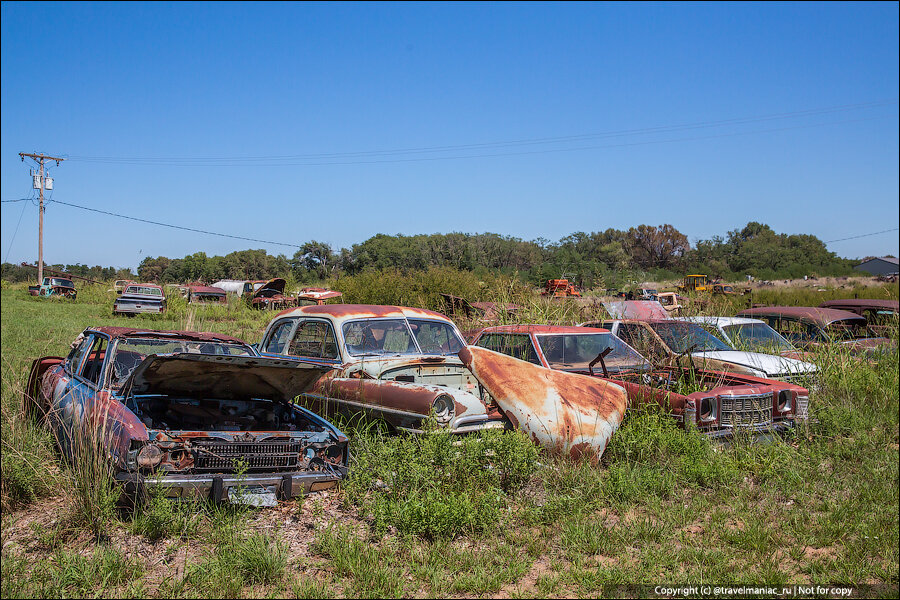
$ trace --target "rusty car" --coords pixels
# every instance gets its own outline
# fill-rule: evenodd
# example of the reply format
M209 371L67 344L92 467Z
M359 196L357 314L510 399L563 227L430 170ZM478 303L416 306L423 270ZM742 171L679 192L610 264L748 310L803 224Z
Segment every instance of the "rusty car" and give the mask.
M161 286L148 283L130 283L125 288L122 294L115 299L113 306L113 315L121 315L132 316L145 313L157 314L165 312L167 305L166 294Z
M711 438L729 438L738 433L764 434L781 433L808 418L809 391L801 386L757 377L678 366L656 368L633 348L607 330L600 328L532 325L486 327L477 337L474 345L512 356L547 369L599 378L622 387L626 390L629 410L649 404L659 405L685 427L694 427Z
M439 426L461 433L506 426L503 414L482 392L478 382L456 355L466 346L455 325L444 315L428 310L396 306L335 304L306 306L282 311L267 326L258 348L264 356L291 357L320 363L334 368L318 379L310 390L299 396L304 403L321 414L339 413L351 417L366 415L382 421L392 430L422 432L423 424L433 415Z
M297 299L285 294L286 280L282 278L275 278L267 280L248 281L244 282L242 296L251 308L263 310L282 310L297 305Z
M44 418L51 428L64 457L71 460L84 450L83 439L100 444L126 494L131 497L153 487L167 496L178 499L196 498L270 505L276 500L331 487L347 473L348 438L324 419L292 403L295 394L331 368L322 365L260 357L254 348L237 339L220 334L111 327L85 328L66 357L46 356L33 361L25 393L26 411Z
M77 291L72 280L66 277L61 277L54 276L50 277L44 277L41 285L29 286L28 290L30 295L41 297L62 297L75 300L77 296Z
M314 305L326 305L328 300L333 300L342 297L342 292L327 289L318 287L306 287L297 291L295 303L297 306Z
M227 295L226 291L220 288L210 286L192 285L188 287L187 302L193 304L227 304Z
M896 329L898 322L898 314L900 314L900 301L887 299L863 299L856 298L852 299L832 300L823 302L818 306L822 308L830 308L852 312L865 317L868 325L872 331L880 334L888 332L892 327Z
M805 383L818 370L814 364L780 356L736 350L698 324L670 318L663 307L656 302L626 301L622 303L605 303L607 310L615 318L582 323L583 326L598 327L608 330L645 355L656 365L677 365L716 371L724 371L764 378Z
M865 317L856 313L832 308L781 306L749 308L739 312L736 316L755 318L763 320L801 350L813 350L824 345L835 344L854 355L862 357L871 357L874 353L893 347L893 342L870 328Z

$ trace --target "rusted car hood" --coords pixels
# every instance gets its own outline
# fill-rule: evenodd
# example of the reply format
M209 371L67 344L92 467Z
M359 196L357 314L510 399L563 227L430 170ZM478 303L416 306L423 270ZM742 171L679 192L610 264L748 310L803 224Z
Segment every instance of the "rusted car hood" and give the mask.
M460 350L459 357L494 399L516 427L525 431L536 441L552 452L577 458L584 457L595 462L599 460L611 437L622 421L627 403L626 391L622 386L595 377L552 370L476 346L469 346Z
M270 296L274 293L283 295L286 287L286 280L281 278L276 278L268 281L252 294L254 299Z
M224 399L242 399L257 398L281 401L288 401L310 388L322 374L331 371L331 367L294 360L287 360L249 356L230 356L181 353L165 355L150 355L134 370L122 387L126 395L147 394L159 394L191 397L196 396Z

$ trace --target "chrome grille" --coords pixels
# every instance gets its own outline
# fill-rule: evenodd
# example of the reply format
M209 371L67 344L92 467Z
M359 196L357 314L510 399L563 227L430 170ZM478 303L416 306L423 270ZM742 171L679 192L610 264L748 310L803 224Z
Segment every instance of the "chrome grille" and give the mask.
M200 471L234 471L243 466L249 471L266 470L291 469L295 468L299 465L301 455L304 451L303 444L290 442L274 443L203 443L194 443L195 451L194 469Z
M720 422L723 427L749 427L763 425L772 422L773 404L773 397L771 393L766 394L739 396L732 396L726 395L720 396L720 405L721 409Z

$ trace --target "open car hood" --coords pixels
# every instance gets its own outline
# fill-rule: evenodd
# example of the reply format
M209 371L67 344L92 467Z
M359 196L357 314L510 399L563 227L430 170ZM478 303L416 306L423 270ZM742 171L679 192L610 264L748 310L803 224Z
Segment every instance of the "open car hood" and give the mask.
M256 398L280 401L289 401L310 388L321 375L331 370L329 366L289 360L252 356L230 356L184 353L160 355L150 355L133 371L122 387L126 395L147 394L158 394L189 397L207 397L221 399L243 399Z
M257 290L253 295L254 298L269 297L275 294L284 294L286 285L286 280L281 278L276 278L268 281Z

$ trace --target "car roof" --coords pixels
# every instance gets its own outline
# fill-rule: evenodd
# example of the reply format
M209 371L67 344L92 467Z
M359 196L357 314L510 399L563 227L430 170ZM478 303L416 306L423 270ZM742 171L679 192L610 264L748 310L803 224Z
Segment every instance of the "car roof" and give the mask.
M279 313L276 317L293 316L325 316L330 317L336 322L342 322L351 320L373 318L414 318L435 319L452 323L450 319L443 314L426 309L399 306L385 305L345 304L332 304L330 305L314 305L288 309Z
M838 309L843 306L865 308L872 308L896 311L900 310L900 301L896 300L880 299L837 299L823 302L819 306L822 308L829 308L834 307Z
M506 325L487 327L482 329L480 333L524 333L540 335L543 334L580 334L603 333L610 333L607 329L591 327L539 325L533 324L521 324L519 325Z
M156 330L136 328L103 326L86 328L84 333L97 332L105 334L113 339L120 339L132 337L157 337L161 339L180 339L204 341L246 344L243 340L223 334L208 332L200 332L169 330Z
M824 326L833 322L847 320L865 321L865 318L855 313L836 309L813 307L779 306L746 309L738 313L738 316L782 316L804 320Z

